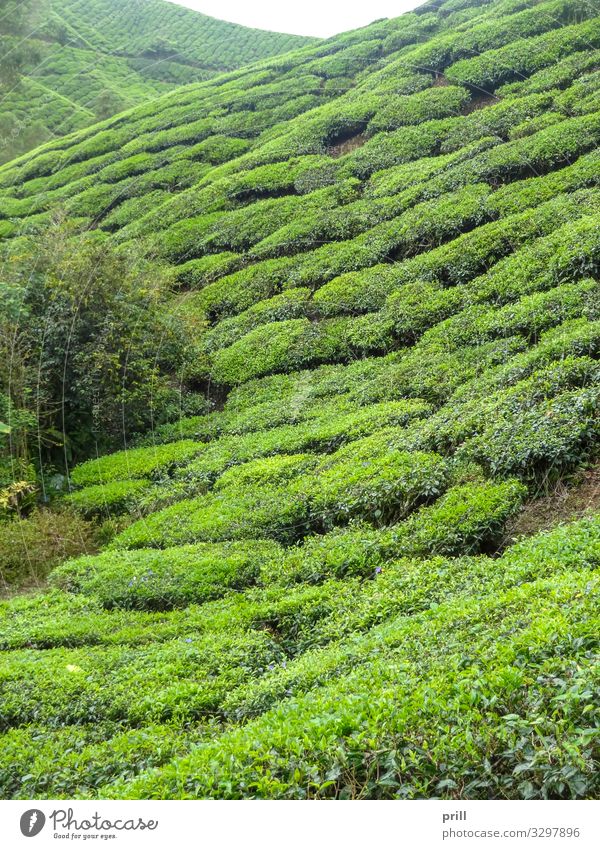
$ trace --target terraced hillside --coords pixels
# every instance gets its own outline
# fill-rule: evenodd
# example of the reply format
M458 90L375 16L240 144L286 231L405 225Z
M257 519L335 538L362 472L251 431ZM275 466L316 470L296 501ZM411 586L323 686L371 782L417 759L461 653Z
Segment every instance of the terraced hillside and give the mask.
M3 143L0 149L0 162L5 162L53 137L59 137L185 84L208 79L218 74L315 41L309 38L257 30L221 21L162 0L28 0L8 0L7 7L16 7L23 18L20 34L2 31L7 11L4 7L0 27L2 54L8 57L22 48L23 36L31 55L18 80L1 91L0 128Z
M76 465L63 504L96 521L117 516L117 532L100 553L72 559L52 571L49 591L7 600L0 605L2 794L8 797L253 798L598 798L600 516L596 512L516 541L505 530L522 508L595 461L598 456L600 383L600 151L600 19L597 4L581 0L447 0L184 90L29 154L0 170L6 268L59 210L101 244L143 247L157 271L172 275L171 312L194 330L199 355L184 379L213 403L209 412L156 427L120 451Z

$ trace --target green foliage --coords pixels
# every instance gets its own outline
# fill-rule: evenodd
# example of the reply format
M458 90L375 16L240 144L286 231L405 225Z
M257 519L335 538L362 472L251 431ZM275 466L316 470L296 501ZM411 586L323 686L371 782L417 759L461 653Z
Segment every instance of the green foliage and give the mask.
M188 460L203 449L202 444L189 440L183 440L178 442L142 448L133 448L87 461L74 469L71 476L74 484L82 486L99 486L116 481L127 481L131 479L143 479L152 475L156 476ZM100 489L95 491L101 499ZM79 493L75 494L81 498L86 498ZM90 493L93 501L95 494Z
M14 798L25 792L35 795L51 785L58 798L70 788L90 788L100 782L109 781L117 776L134 778L142 770L163 765L178 754L184 754L188 745L203 738L203 728L183 739L179 729L166 725L156 725L120 731L116 723L103 723L92 726L70 726L60 729L49 729L44 726L33 726L27 729L15 729L2 736L3 751L15 768L12 779L7 776L1 788L4 796ZM66 752L59 765L56 759L57 750Z
M478 552L497 543L507 520L517 510L526 493L526 488L514 480L496 484L485 482L468 483L452 488L431 506L424 506L404 521L391 527L376 531L366 526L331 532L323 536L309 538L296 550L292 550L285 559L274 560L263 569L263 579L267 585L273 580L286 585L296 582L319 582L328 578L345 578L353 576L371 577L386 568L386 564L404 557L424 557L438 554L448 555Z
M469 85L488 92L501 84L522 76L527 76L555 63L567 55L576 51L600 47L600 34L598 18L586 22L564 27L558 32L553 31L527 39L517 40L511 44L496 50L491 50L479 57L463 60L451 66L447 71L448 79L456 83Z
M43 70L8 96L2 133L21 126L25 94L46 145L0 168L0 231L3 259L0 377L0 502L25 516L39 492L53 510L2 521L8 543L7 594L28 582L23 564L33 555L35 584L50 575L51 590L0 601L0 744L12 767L0 774L0 792L14 798L445 798L597 798L599 523L592 488L598 459L600 370L599 229L600 53L597 9L587 0L445 0L288 53L260 59L287 40L210 21L198 40L194 13L150 0L138 26L110 0L67 0L62 21L46 29ZM109 113L115 91L129 110L92 128L90 107ZM89 52L95 51L97 74L72 82ZM524 539L533 514L549 528ZM116 43L129 44L127 55L110 56Z
M104 720L122 721L136 725L171 719L178 721L199 719L230 689L281 658L282 651L266 632L254 634L209 636L189 643L183 638L142 647L136 650L82 648L49 650L43 666L36 665L28 652L13 652L2 670L4 696L1 726L3 730L30 722L46 723L54 718L55 725L81 724ZM23 674L30 673L29 695L22 686ZM141 699L131 699L134 692L141 693Z
M396 520L424 500L435 497L445 487L446 465L438 455L394 451L378 434L352 443L319 462L317 457L312 458L307 472L307 458L302 455L291 458L285 456L250 462L251 476L246 478L247 468L243 465L226 474L226 486L217 484L216 492L191 500L184 500L135 523L118 536L111 545L115 548L163 547L194 541L215 541L269 536L284 541L294 541L313 528L320 529L343 523L353 517L361 517L378 524Z
M416 621L399 617L361 641L311 657L313 691L287 700L260 718L196 749L192 754L129 785L112 785L111 794L149 797L294 798L349 798L359 794L377 798L443 796L453 799L459 779L463 784L462 796L470 797L569 798L594 794L593 755L590 733L594 722L594 626L590 573L583 571L547 582L541 581L482 600L455 600ZM545 737L552 740L553 759L531 741L533 727L542 722ZM500 766L482 774L481 762L499 750L504 754ZM576 595L579 602L568 621L560 608ZM578 749L577 756L561 741L565 727ZM433 744L424 749L417 743L424 731ZM457 693L456 676L460 674L463 685ZM388 779L381 783L380 769L385 768ZM567 691L572 692L566 707L562 704ZM383 657L374 647L383 643ZM389 704L396 706L390 720Z
M468 101L469 95L465 89L453 86L439 88L430 88L418 94L403 96L394 99L378 112L369 125L369 129L373 134L385 130L393 130L403 125L418 124L424 121L442 118L458 114Z
M96 542L94 530L86 521L68 510L56 513L39 509L26 518L13 518L2 522L0 528L0 582L4 591L22 587L34 587L42 584L51 570L67 559L96 549Z
M79 512L87 516L102 514L109 516L125 512L135 504L135 499L145 491L150 485L150 480L117 480L85 487L81 490L72 492L65 498L65 502Z
M117 0L96 0L84 3L79 0L44 0L40 2L7 0L4 4L0 32L5 46L0 64L0 85L5 93L4 104L5 120L13 124L3 134L5 144L0 152L0 161L5 162L51 139L104 120L137 104L144 103L179 86L209 79L223 72L311 43L314 39L247 28L211 18L191 10L174 9L160 0L147 0L142 14Z
M279 547L274 542L247 542L242 543L227 543L219 545L201 544L162 550L141 550L134 552L110 552L69 562L54 570L51 580L53 585L67 590L93 596L106 608L164 610L207 601L250 586L257 581L264 563L279 556Z
M498 475L516 473L534 475L550 480L558 480L564 472L584 463L593 449L598 436L597 427L598 388L561 393L551 400L516 414L508 412L486 427L482 432L465 446L466 453L486 466L492 474Z
M151 267L134 248L119 253L103 239L96 239L91 235L74 242L71 228L59 222L41 237L27 240L18 258L11 265L0 294L2 302L0 386L12 405L15 435L6 449L14 461L29 457L33 447L39 461L51 463L61 468L75 460L123 443L129 434L146 428L153 419L154 404L160 411L157 420L181 411L182 395L173 385L169 374L183 367L189 352L189 339L167 310L168 282L165 273Z
M38 61L38 57L35 47L28 42L28 37L35 23L36 11L32 0L24 0L18 3L13 0L6 0L2 5L2 19L0 31L2 38L3 48L0 60L0 90L4 93L10 90L18 82L20 74L29 64Z

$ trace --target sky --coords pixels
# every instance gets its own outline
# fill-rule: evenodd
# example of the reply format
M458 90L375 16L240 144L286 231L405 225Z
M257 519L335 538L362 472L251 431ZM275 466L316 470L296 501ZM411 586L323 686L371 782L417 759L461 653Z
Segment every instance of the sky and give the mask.
M325 37L366 25L379 18L397 16L421 4L424 0L343 0L300 0L294 3L284 0L170 0L178 4L218 18L256 28L290 33Z

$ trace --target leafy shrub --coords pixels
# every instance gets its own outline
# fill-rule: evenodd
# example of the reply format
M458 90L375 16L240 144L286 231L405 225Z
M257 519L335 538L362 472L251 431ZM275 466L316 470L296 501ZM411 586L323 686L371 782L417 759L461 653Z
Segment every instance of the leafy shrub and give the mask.
M268 474L261 485L238 489L226 486L214 493L178 503L133 524L115 539L112 546L118 548L162 547L193 541L219 541L225 539L243 539L269 536L286 542L298 539L311 528L330 527L356 516L363 517L377 524L392 521L406 514L418 504L439 494L446 482L446 465L438 455L419 453L411 454L393 451L379 435L352 443L326 458L308 472L300 475L291 483L279 477L269 484L271 463L262 463ZM287 476L289 467L285 458L274 458L277 468L283 467ZM236 477L245 474L245 467L234 470ZM300 466L293 469L297 475L306 461L301 457Z
M403 125L418 124L424 121L442 118L458 114L469 98L469 94L465 89L455 86L428 89L415 95L401 96L388 103L383 109L378 111L369 124L369 129L373 134L385 130L394 130Z
M227 690L280 659L283 652L266 632L239 635L209 635L198 638L182 638L132 649L120 647L106 648L52 649L45 653L43 664L33 663L29 652L12 652L3 669L4 708L1 723L2 731L36 721L78 725L101 721L122 721L134 726L173 718L178 722L197 719L211 712Z
M240 797L239 782L255 797L348 797L357 786L370 796L423 798L434 793L452 797L457 777L469 782L463 794L479 798L483 795L557 796L562 765L575 766L572 756L561 746L559 770L539 771L516 743L530 735L530 721L518 719L506 729L498 714L545 717L545 731L557 740L563 716L555 685L539 670L559 672L568 678L579 665L577 694L592 682L589 615L592 609L589 592L578 611L567 623L559 607L587 585L589 573L561 577L548 585L542 581L481 601L459 601L441 608L418 624L401 617L360 645L322 658L320 674L311 676L320 683L344 674L315 692L289 700L279 708L180 759L159 773L149 773L128 787L113 785L110 793L146 797L217 796L231 798ZM577 784L562 784L562 795L587 794L592 788L589 735L590 690L569 713L569 729L585 754L572 780ZM391 753L404 749L413 751L425 722L436 745L413 755L410 770ZM500 745L505 755L501 766L490 775L481 776L480 761ZM482 721L478 700L502 693L502 708L488 707ZM462 678L470 684L468 695L456 695L455 677L462 661ZM372 753L379 768L386 763L390 781L382 784L366 753ZM301 758L290 767L290 740L301 740ZM385 657L371 658L376 639L385 641ZM469 740L475 726L479 732L474 747L465 736L465 716L469 716ZM522 786L513 773L522 763L529 772ZM389 705L394 703L393 722L380 723L380 716L389 714ZM366 728L376 729L377 740L360 732ZM469 644L471 653L465 662L464 645ZM264 776L265 758L269 765L269 779ZM359 746L360 759L349 759ZM333 766L336 778L325 780ZM481 694L469 705L472 691ZM435 699L430 698L435 680Z
M202 740L204 733L202 729L183 738L180 730L166 725L156 725L121 731L112 723L96 723L92 726L68 726L58 729L36 726L25 729L14 729L2 736L6 754L14 767L14 774L3 776L2 795L15 799L23 794L32 795L43 794L49 786L56 788L52 794L58 796L68 788L91 787L118 777L134 777L147 768L163 765L178 754L183 754L190 742Z
M54 570L51 581L53 585L67 590L93 596L106 608L166 610L221 597L233 591L243 589L256 582L263 564L281 555L276 543L246 541L242 543L229 543L218 545L202 544L161 550L140 550L133 552L110 552L71 561Z
M589 246L588 250L593 255L594 235L584 236L590 229L591 222L577 224L578 217L587 217L593 212L597 201L595 191L582 190L571 195L560 195L530 211L516 213L481 226L439 247L393 265L383 264L374 265L362 272L344 274L319 288L312 299L322 315L375 310L384 304L387 297L407 284L428 285L440 289L446 285L467 282L488 270L490 278L506 267L511 267L513 275L526 251L530 262L534 262L538 251L553 242L553 253L568 256L568 251L558 250L556 245L567 243L572 226L581 232ZM524 207L529 202L526 193L514 192L512 185L510 193L501 189L486 200L494 217L513 201ZM553 185L536 185L538 192L563 190L556 185L556 174ZM556 231L554 240L542 241L542 236L549 235ZM512 262L508 257L513 252L518 255ZM400 290L397 297L400 304L403 296ZM526 272L519 269L519 279ZM561 223L566 228L560 231ZM506 256L506 263L500 262Z
M527 489L513 480L500 483L480 482L453 487L432 505L423 506L406 520L389 528L374 530L367 526L334 531L323 536L310 538L283 559L269 561L263 568L262 580L268 585L273 579L285 585L298 581L316 582L329 578L346 578L353 575L371 577L386 568L386 564L404 557L419 557L473 553L493 547L502 533L506 521L519 507Z
M106 484L92 485L71 493L65 497L65 502L78 511L89 517L99 514L113 515L127 510L135 500L139 496L151 485L149 480L137 480L114 480Z
M518 40L511 44L496 50L489 51L481 56L460 61L446 70L447 77L451 81L489 91L501 84L519 77L527 76L548 66L567 55L576 51L598 47L599 32L597 18L590 21L565 27L557 32L553 31L528 39Z
M265 301L264 300L238 315L220 322L218 326L206 334L205 343L208 349L227 347L235 343L235 341L263 324L278 321L286 321L303 317L309 308L310 290L306 288L296 288L281 293Z
M383 402L352 412L335 402L331 405L318 405L316 410L310 406L304 410L296 408L288 409L278 406L279 419L270 418L268 409L265 421L255 419L244 422L237 416L224 429L224 435L210 443L200 456L175 471L175 482L171 487L163 482L147 494L153 504L160 503L163 492L169 502L178 491L185 497L187 486L202 492L229 467L262 457L301 451L314 451L329 452L347 443L387 427L404 425L429 413L432 409L427 403L417 400ZM202 423L189 422L196 430ZM265 425L271 429L262 430Z
M600 339L598 288L599 90L598 20L590 0L447 0L205 81L232 59L215 41L198 46L193 33L177 28L178 56L141 26L125 40L147 55L109 58L119 16L97 13L117 0L94 0L85 15L98 23L82 30L64 2L61 11L96 51L98 77L77 74L88 45L44 48L43 84L64 94L45 103L38 80L6 94L9 133L25 96L37 121L54 102L53 140L0 169L0 231L5 279L0 324L0 484L46 491L60 487L59 469L74 466L69 501L77 528L92 516L97 555L70 549L53 560L52 590L0 602L4 746L13 768L0 778L1 791L14 797L519 798L580 798L598 796L594 747L600 522L593 516L509 546L505 524L528 498L578 484L581 470L597 460ZM97 80L118 80L123 105L149 100L93 128L72 103L110 111L110 96L97 97ZM264 44L259 33L243 55L258 59ZM156 97L191 77L199 82Z
M469 456L485 465L494 474L519 474L523 476L537 476L542 482L555 480L587 460L597 437L597 418L598 388L560 393L556 398L515 415L508 412L487 427L481 435L468 442L464 450Z
M188 460L203 449L203 444L190 440L183 440L165 445L129 449L88 461L74 468L70 479L77 485L82 486L90 485L99 486L116 481L126 481L131 478L143 479L162 472Z
M152 407L155 403L159 422L167 421L181 405L182 395L173 385L169 372L182 368L188 357L188 339L184 327L169 317L167 275L149 263L135 246L119 252L97 231L74 240L73 224L58 218L42 236L26 239L11 263L2 292L2 357L4 364L0 378L18 408L25 403L37 421L26 439L28 450L44 462L65 471L65 465L114 447L132 434L146 428L153 419Z

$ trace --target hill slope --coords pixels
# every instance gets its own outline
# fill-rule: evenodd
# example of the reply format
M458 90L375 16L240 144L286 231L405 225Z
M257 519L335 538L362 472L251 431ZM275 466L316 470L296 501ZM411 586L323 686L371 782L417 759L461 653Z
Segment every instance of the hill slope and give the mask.
M74 559L52 572L50 592L1 604L3 663L2 747L11 764L2 791L6 796L177 798L597 798L599 516L593 515L517 542L505 539L505 525L524 505L598 456L600 388L600 215L600 22L595 4L573 0L447 0L178 92L32 153L0 170L5 259L12 261L60 208L100 243L143 246L156 267L171 274L173 315L196 328L197 360L187 378L216 402L212 412L161 426L120 452L87 461L71 470L70 506L88 516L119 516L119 531L101 554Z
M26 45L32 57L22 70L21 81L3 93L0 118L2 135L7 141L0 152L0 161L4 162L49 139L86 126L184 84L194 82L315 41L309 38L261 31L221 21L161 0L36 0L23 27L27 36ZM16 38L7 35L3 39L3 52L9 53Z

